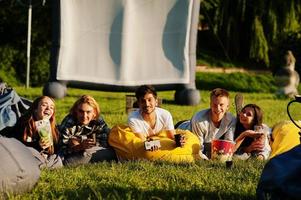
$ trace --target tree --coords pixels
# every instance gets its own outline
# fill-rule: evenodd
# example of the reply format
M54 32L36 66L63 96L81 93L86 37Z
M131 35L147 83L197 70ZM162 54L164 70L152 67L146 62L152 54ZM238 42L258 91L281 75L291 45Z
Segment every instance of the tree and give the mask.
M211 18L207 20L212 22L211 27L214 34L220 38L221 44L231 59L239 59L250 60L262 64L266 67L270 67L270 57L275 57L275 54L279 54L279 49L276 48L279 44L288 34L300 32L301 4L300 0L289 0L285 1L277 0L206 0L200 12L210 13L204 17Z
M0 63L0 80L9 81L9 84L25 83L26 67L26 54L27 32L27 20L28 0L22 0L12 1L6 0L2 0L0 3L0 39L0 52L2 52ZM32 0L33 7L32 18L32 34L31 57L32 57L31 64L31 82L33 86L36 86L47 81L49 72L49 66L48 62L50 53L51 39L51 1L47 2L43 5L41 0ZM9 77L12 77L16 80L6 79Z

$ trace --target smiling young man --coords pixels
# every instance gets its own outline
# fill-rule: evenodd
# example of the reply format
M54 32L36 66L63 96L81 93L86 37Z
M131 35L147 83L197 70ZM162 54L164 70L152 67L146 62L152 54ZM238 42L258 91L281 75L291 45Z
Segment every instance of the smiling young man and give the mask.
M129 115L128 120L128 124L129 126L135 134L137 136L143 140L141 141L146 141L150 137L156 135L162 131L166 131L169 138L174 139L174 133L175 133L172 116L171 116L170 112L164 109L157 107L158 102L157 98L157 94L155 90L152 86L147 85L143 85L138 87L135 94L139 108L138 110L134 111Z
M233 141L236 121L235 117L230 113L228 111L230 103L228 90L217 88L212 91L210 97L210 108L208 109L202 110L197 113L192 117L191 122L191 128L192 132L198 136L200 140L201 148L201 156L206 159L208 157L203 155L210 155L210 150L211 152L210 145L213 139L223 139Z
M98 104L95 99L91 96L87 95L83 95L75 102L70 110L69 114L64 118L60 126L60 132L62 136L61 141L62 147L62 151L64 155L64 165L76 165L89 163L103 161L107 161L116 160L116 156L114 150L109 146L108 141L108 137L110 132L110 128L109 128L104 120L100 115L100 109Z

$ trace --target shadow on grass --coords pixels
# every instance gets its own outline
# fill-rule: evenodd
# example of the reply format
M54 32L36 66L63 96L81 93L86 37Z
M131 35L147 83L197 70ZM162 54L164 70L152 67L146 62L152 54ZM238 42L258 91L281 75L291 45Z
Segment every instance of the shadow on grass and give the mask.
M172 100L162 99L162 103L165 104L176 105L180 105L176 103L175 100Z
M125 109L121 108L122 109L118 109L107 111L103 111L102 110L101 115L105 115L103 116L108 115L121 115L126 114L126 113Z
M232 194L220 192L214 192L203 191L199 189L195 189L193 188L188 190L186 189L167 188L163 190L159 189L145 190L138 190L134 188L109 187L97 186L93 188L87 185L80 187L76 190L65 190L63 194L55 193L49 194L49 199L53 198L74 199L175 199L173 200L182 199L234 199L255 199L255 196L241 196L241 194Z

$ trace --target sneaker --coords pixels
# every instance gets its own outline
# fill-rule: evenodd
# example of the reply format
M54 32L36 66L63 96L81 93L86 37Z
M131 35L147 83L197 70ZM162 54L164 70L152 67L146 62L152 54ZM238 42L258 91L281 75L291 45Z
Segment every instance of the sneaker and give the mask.
M243 107L243 102L244 104L243 100L244 102L243 97L244 96L240 93L237 93L235 96L235 102L236 114L238 115L242 109Z

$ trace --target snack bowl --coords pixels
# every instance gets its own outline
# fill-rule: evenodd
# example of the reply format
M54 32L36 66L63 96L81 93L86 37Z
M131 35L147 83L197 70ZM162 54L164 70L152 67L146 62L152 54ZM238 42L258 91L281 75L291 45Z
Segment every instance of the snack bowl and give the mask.
M224 162L232 160L232 155L233 157L235 143L233 141L225 140L213 140L211 144L211 159L214 160L220 160L218 161Z

